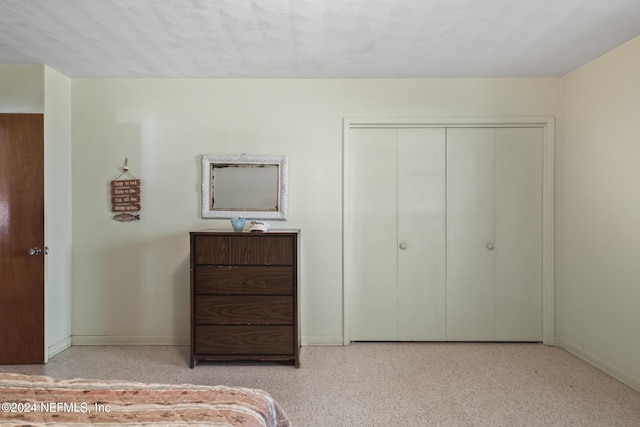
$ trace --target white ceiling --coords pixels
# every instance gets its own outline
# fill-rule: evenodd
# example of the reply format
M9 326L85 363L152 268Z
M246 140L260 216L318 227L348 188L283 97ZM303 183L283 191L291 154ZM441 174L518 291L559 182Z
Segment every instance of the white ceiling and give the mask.
M640 34L640 0L0 0L0 63L43 63L73 78L123 77L250 78L485 77L561 76Z

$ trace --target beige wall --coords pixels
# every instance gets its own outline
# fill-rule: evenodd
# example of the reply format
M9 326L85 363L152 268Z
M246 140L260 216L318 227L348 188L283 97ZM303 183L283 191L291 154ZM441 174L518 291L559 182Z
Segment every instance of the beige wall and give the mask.
M14 65L0 64L0 112L5 113L44 113L44 65Z
M284 154L289 156L289 220L272 226L302 229L301 284L301 329L304 343L342 344L342 179L342 121L344 117L560 116L560 79L249 80L72 80L73 142L73 338L75 343L188 343L189 317L188 231L216 227L231 228L227 221L200 219L200 155L208 153ZM142 220L137 223L119 223L111 219L107 190L109 181L117 176L126 157L133 174L142 179Z
M72 216L71 207L71 79L53 69L45 66L44 79L44 121L45 143L45 243L51 249L46 258L45 271L45 306L47 353L51 356L71 345L71 282L71 251Z
M561 345L639 389L640 383L640 213L640 37L563 77L563 132L557 153L556 198L557 217L556 222L557 249L556 253L557 329Z

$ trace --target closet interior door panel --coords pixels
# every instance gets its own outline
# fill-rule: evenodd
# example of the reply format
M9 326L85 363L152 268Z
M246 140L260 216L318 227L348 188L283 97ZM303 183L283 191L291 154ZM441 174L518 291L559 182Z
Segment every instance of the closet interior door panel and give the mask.
M541 128L502 128L495 131L495 225L495 340L500 341L542 341L542 336L542 154L542 143L543 137Z
M446 319L447 341L492 341L494 337L494 188L494 129L456 128L447 130L447 287Z
M441 128L398 129L398 183L397 187L398 237L398 339L402 341L415 341L442 340L446 339L445 320L445 264L445 129Z
M351 228L353 235L352 258L353 266L352 270L350 334L353 341L365 340L393 341L397 340L397 232L397 129L353 129L352 133L351 156Z

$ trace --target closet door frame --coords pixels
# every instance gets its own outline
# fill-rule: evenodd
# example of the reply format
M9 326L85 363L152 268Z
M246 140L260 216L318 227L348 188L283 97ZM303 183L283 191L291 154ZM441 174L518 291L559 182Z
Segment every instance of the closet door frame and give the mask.
M555 292L554 269L554 196L555 128L555 118L550 116L540 117L501 117L467 118L343 118L343 269L343 345L350 345L350 324L352 269L353 227L351 221L351 130L358 128L421 128L435 127L455 128L472 127L503 128L534 127L541 128L543 132L543 163L542 240L543 253L542 257L543 303L543 343L547 345L555 345Z

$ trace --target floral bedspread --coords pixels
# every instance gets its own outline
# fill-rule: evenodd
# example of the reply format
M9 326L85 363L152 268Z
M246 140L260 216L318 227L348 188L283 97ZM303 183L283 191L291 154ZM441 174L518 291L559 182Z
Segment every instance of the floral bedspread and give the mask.
M264 390L222 386L151 384L121 381L107 381L80 379L57 379L41 376L0 373L0 426L17 426L21 425L40 426L47 425L70 426L76 425L103 426L111 425L128 426L193 426L291 427L291 423L279 404Z

